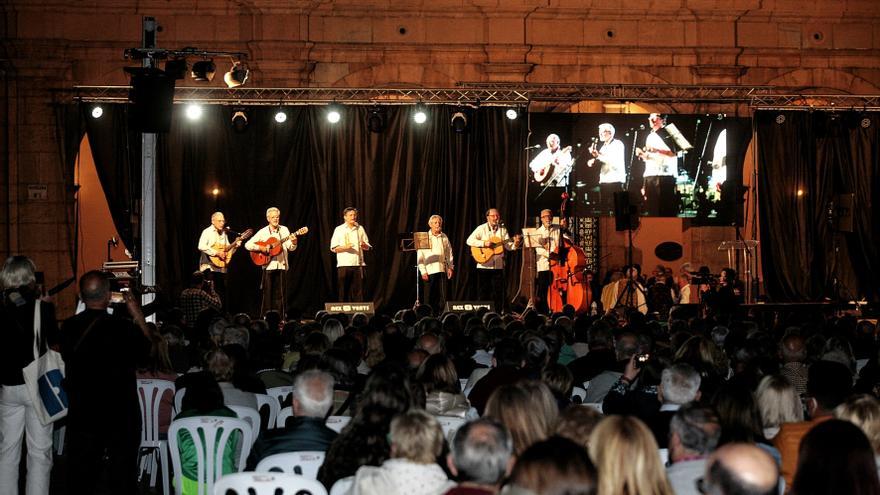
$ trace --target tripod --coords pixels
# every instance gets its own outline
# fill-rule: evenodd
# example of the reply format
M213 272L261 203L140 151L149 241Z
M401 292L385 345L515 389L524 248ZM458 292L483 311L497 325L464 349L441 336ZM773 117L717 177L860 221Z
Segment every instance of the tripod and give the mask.
M633 242L632 240L633 226L631 221L628 225L627 232L628 241L626 253L626 263L629 268L625 274L626 280L626 284L623 291L619 293L616 301L614 307L620 307L620 306L632 308L642 312L642 307L646 305L647 295L644 289L638 282L636 278L636 271L633 265ZM641 296L641 301L638 297Z

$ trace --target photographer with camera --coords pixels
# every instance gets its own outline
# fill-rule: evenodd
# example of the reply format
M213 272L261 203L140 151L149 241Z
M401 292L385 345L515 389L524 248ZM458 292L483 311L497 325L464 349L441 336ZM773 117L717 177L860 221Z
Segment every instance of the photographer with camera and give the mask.
M204 310L210 308L221 312L222 304L220 297L214 288L213 282L211 279L212 272L208 271L203 272L197 271L191 275L190 282L190 286L182 291L179 298L179 306L184 314L184 322L187 327L191 329L195 326L199 313Z

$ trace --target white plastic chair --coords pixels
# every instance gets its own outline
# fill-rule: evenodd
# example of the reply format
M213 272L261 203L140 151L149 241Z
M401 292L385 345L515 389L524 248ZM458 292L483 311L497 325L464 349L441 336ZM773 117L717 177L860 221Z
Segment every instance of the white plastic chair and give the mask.
M175 416L182 411L183 398L185 394L186 388L184 387L179 389L175 392L174 401L174 412L173 416Z
M329 495L343 495L348 493L354 482L354 476L347 476L349 477L342 478L335 482L330 491Z
M467 378L462 378L460 379L459 380L460 384L460 388L462 391L463 392L465 390L468 380Z
M572 397L570 398L574 399L574 397L579 397L580 399L579 403L583 403L586 397L586 390L583 388L574 386L572 390Z
M297 475L285 473L264 473L247 472L225 475L216 481L213 491L213 495L226 495L230 490L237 495L247 495L252 492L256 495L327 495L327 491L319 482Z
M669 452L667 448L660 448L659 450L658 448L658 453L661 463L662 466L667 466L667 463L669 459Z
M138 454L139 470L141 474L146 470L150 475L150 486L155 487L157 475L157 454L162 474L162 487L164 495L169 495L169 470L167 440L160 440L159 421L159 411L162 400L165 394L175 394L175 382L156 379L137 379L137 391L140 408L141 420L141 437Z
M458 429L468 421L464 418L452 416L445 416L439 415L435 417L440 424L444 435L448 442L452 442Z
M279 410L282 408L286 399L293 394L294 388L293 386L280 386L278 387L272 387L267 389L267 395L271 396L277 400L279 406Z
M237 405L227 405L228 408L234 411L239 418L245 420L252 429L253 442L259 436L262 420L257 410L250 407Z
M264 458L258 463L255 469L256 472L280 472L297 474L313 480L317 479L318 471L324 461L325 456L325 452L317 451L300 451L296 452L288 452L271 455Z
M340 433L345 426L353 419L349 416L330 416L325 420L325 425L329 428L339 433Z
M273 396L262 394L255 394L258 406L258 412L261 412L264 406L268 407L269 411L269 415L266 429L272 429L276 427L277 421L277 416L280 409L280 406L277 400Z
M240 442L236 447L238 454L235 467L239 471L243 469L253 442L252 430L246 421L238 418L211 416L201 416L174 420L169 428L168 439L173 467L175 494L181 495L183 479L178 433L186 431L193 440L197 458L197 473L198 495L214 493L213 488L215 481L221 474L224 455L233 432L240 432Z
M288 406L280 410L278 413L276 423L277 421L277 428L284 428L286 423L287 418L293 416L292 406Z

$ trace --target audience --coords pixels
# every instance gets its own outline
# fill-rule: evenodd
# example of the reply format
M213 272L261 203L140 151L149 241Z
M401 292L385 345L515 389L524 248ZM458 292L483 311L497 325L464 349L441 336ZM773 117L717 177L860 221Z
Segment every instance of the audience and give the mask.
M771 440L776 436L782 424L799 422L804 420L803 406L796 390L783 374L765 376L760 382L756 392L756 399L760 413L765 438Z
M834 410L834 416L839 419L850 421L861 429L868 439L874 452L879 473L880 471L880 403L876 398L866 394L859 394L848 399Z
M591 407L576 406L569 407L561 411L554 429L554 434L569 439L580 445L585 449L589 447L590 436L595 427L602 418L602 414Z
M616 495L627 494L650 495L674 495L660 460L657 444L652 433L642 421L632 416L615 416L605 417L593 431L590 437L589 454L598 471L598 486L597 495Z
M807 432L800 444L797 468L792 487L792 495L830 495L837 494L860 495L880 495L880 482L878 476L874 450L864 433L853 422L831 419L817 425Z
M674 492L678 495L698 495L696 480L700 478L705 470L708 457L718 444L721 434L721 427L718 417L712 409L690 404L681 407L673 416L670 425L669 443L668 452L670 465L667 469L667 475Z
M325 425L325 419L333 403L333 377L325 372L311 369L297 376L294 386L292 406L293 416L287 420L284 428L265 430L256 440L247 463L248 469L252 471L263 458L277 453L303 451L316 451L325 452L338 434Z
M705 474L702 479L697 481L700 493L712 495L779 495L779 472L776 464L767 452L758 447L750 444L731 443L721 447L710 456Z
M596 489L598 482L596 469L584 449L570 440L560 437L551 437L532 445L519 456L509 479L510 485L501 493L514 494L530 493L536 495L593 495L597 493Z
M442 430L437 420L425 411L415 409L395 417L390 423L390 458L377 467L366 465L357 470L352 487L348 493L355 495L385 495L392 493L415 495L427 495L444 493L455 485L436 462L443 449L444 438Z
M417 382L424 387L426 399L426 408L429 413L436 415L464 417L470 406L469 402L461 392L461 386L453 362L443 354L432 354L419 367L416 377Z
M547 386L540 382L534 381L524 381L516 384L500 386L491 396L486 407L485 416L493 419L504 425L509 430L513 440L515 454L520 455L529 445L546 438L550 435L558 417L558 409L555 399Z
M447 459L447 467L458 482L457 486L449 490L445 495L486 495L498 493L501 483L511 470L514 461L512 440L505 427L490 419L479 419L465 424L457 432Z

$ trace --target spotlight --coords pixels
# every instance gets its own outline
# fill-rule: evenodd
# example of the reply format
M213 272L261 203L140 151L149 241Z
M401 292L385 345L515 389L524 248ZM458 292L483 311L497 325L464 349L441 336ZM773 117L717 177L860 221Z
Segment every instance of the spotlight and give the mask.
M187 68L187 64L186 60L181 58L182 59L170 59L166 61L165 66L165 73L173 79L178 80L184 80Z
M505 113L506 117L510 120L514 120L518 118L518 114L517 110L513 108L508 108Z
M370 131L374 133L380 133L384 131L385 125L385 112L383 108L377 106L372 108L368 111L367 126Z
M233 63L232 67L224 76L224 81L229 88L234 88L243 85L246 81L249 75L249 69L239 61Z
M231 122L233 127L236 132L241 133L247 129L248 125L248 119L244 108L239 107L234 109L234 113L232 117Z
M423 124L427 121L427 116L424 105L419 104L415 106L415 111L413 115L414 122L418 124Z
M454 113L451 118L450 124L454 132L459 133L465 133L467 130L468 120L467 122L467 117L463 111L459 110Z
M91 115L94 119L96 119L100 118L103 114L103 108L99 105L97 105L92 108Z
M338 123L341 119L341 109L338 105L334 104L329 104L327 110L326 117L329 123L334 124Z
M275 121L280 124L280 123L284 123L287 119L287 117L286 113L282 110L278 110L274 117Z
M212 196L213 196L216 198L220 193L220 189L216 187L214 187L211 192Z
M215 65L212 60L203 60L192 63L191 77L197 81L212 81L215 74Z
M190 120L196 120L200 119L203 113L203 109L202 109L201 105L195 104L189 104L186 108L185 112L186 116Z

